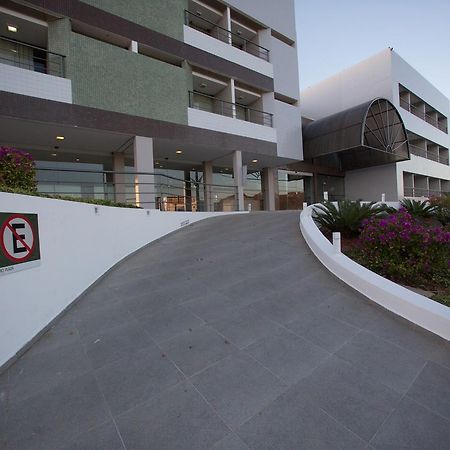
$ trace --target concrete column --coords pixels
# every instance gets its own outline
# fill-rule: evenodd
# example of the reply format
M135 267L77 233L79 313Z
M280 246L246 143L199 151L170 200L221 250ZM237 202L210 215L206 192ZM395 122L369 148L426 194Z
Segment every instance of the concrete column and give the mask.
M185 188L184 186L185 198L185 205L186 211L192 211L192 190L190 172L189 170L185 170L184 172Z
M204 161L203 164L203 172L204 188L205 210L209 212L214 210L214 201L212 197L213 194L211 185L213 184L213 165L212 161Z
M264 168L261 174L262 176L262 189L264 197L264 209L267 211L272 211L276 210L276 198L278 189L278 172L277 168Z
M147 137L135 136L133 145L135 176L136 205L146 209L156 208L155 199L155 193L156 189L155 184L155 176L146 174L154 172L153 148L153 139Z
M244 210L244 204L243 181L243 176L242 155L242 151L233 151L233 172L236 191L235 197L236 199L236 208L239 212Z
M125 174L125 155L122 153L113 153L113 169L114 173L113 176L113 181L115 197L115 202L126 203L126 197Z

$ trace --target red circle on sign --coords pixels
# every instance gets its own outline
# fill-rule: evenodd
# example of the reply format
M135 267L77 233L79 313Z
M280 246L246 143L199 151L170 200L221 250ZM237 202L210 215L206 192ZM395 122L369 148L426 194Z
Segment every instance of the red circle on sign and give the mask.
M0 246L4 254L7 258L13 262L19 263L20 262L24 262L32 256L35 247L36 239L36 233L34 228L29 220L24 215L20 214L14 214L7 219L2 226L0 230ZM21 258L17 258L11 255L8 251L5 246L3 237L5 229L11 221L18 218L24 220L29 226L32 232L33 236L33 242L32 246L29 251L28 254Z

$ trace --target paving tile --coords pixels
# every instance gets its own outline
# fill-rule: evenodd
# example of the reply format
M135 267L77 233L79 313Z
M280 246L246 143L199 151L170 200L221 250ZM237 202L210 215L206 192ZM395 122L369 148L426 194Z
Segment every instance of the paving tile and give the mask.
M230 356L192 378L192 382L228 425L235 427L243 423L267 405L285 390L287 386L281 382L272 374L247 355L241 353Z
M270 292L275 292L276 289L270 279L267 277L250 276L239 282L222 289L221 292L232 298L238 297L247 304L249 304L262 299ZM246 261L247 265L251 263Z
M140 323L149 335L153 338L155 342L159 342L170 339L202 326L206 322L195 316L188 310L182 306L173 306L175 307L168 308L156 314L149 316L143 316L138 319Z
M379 450L416 449L444 449L449 447L450 437L450 422L435 414L407 397L402 400L399 406L383 425L371 442L372 446Z
M165 341L160 344L163 351L177 366L186 376L190 376L234 352L235 348L229 341L218 334L208 326L203 327L184 334L169 341Z
M392 344L366 332L361 332L336 352L336 355L347 361L376 378L381 382L397 391L404 394L409 388L416 377L425 365L425 360L417 355L406 351Z
M249 447L235 434L231 433L224 438L213 446L210 450L249 450Z
M319 306L317 310L322 313L327 314L336 319L349 323L349 324L359 328L364 328L372 321L373 321L384 313L374 303L360 295L352 292L345 294L339 293L330 298L323 304Z
M364 449L367 444L353 433L337 422L321 409L294 392L292 388L279 397L266 408L240 427L236 432L251 450L292 450L296 449L339 450Z
M168 308L175 306L178 304L177 300L173 298L164 291L154 291L152 292L144 292L139 295L134 296L130 298L126 297L122 300L124 305L135 318L139 318L145 315L152 315L164 311Z
M10 398L12 402L18 402L36 394L36 393L54 386L62 382L91 371L92 367L89 361L80 342L75 343L48 349L47 351L41 351L37 353L31 352L26 353L14 364L9 368L10 380L9 386L10 390Z
M164 356L158 348L156 346L148 348L145 348L134 354L126 356L109 364L105 365L95 373L99 385L113 414L117 415L131 408L140 403L145 402L165 389L180 382L183 378L180 373L168 358Z
M434 363L428 362L407 393L408 396L426 407L450 420L450 369L445 368Z
M111 328L103 332L92 334L83 339L84 347L94 369L98 369L104 365L110 363L123 357L137 352L141 349L148 347L154 344L153 340L145 331L139 323L135 320L127 323L123 325Z
M214 322L211 325L213 328L223 335L239 348L243 348L260 339L279 330L280 326L257 312L254 308L247 307L236 310L229 314L225 319Z
M450 368L450 343L438 336L392 313L388 313L367 325L366 329L372 333L386 340L388 340L412 352L417 353L430 360Z
M183 304L187 309L207 322L213 322L228 317L230 313L243 306L245 306L239 297L231 298L217 291L211 291L202 296Z
M213 445L230 432L225 425L191 385L183 383L167 391L161 395L123 414L116 419L121 434L124 440L126 448L135 449L164 450L162 449L205 450L210 449Z
M295 333L305 338L330 352L334 352L358 333L358 329L344 322L335 319L330 316L319 312L315 310L311 310L306 313L304 317L288 324L285 326Z
M68 323L63 316L36 342L33 345L27 352L27 354L32 353L38 353L42 351L46 351L70 344L73 344L79 342L79 334L77 329L72 323Z
M322 363L310 376L301 381L298 385L314 402L318 406L332 416L340 423L363 439L369 441L384 421L398 404L401 398L400 394L379 382L369 375L357 369L339 358L333 356Z
M304 317L312 309L323 303L324 299L313 296L303 295L294 287L290 286L275 293L269 293L264 299L252 304L254 309L272 320L281 324L286 324Z
M286 330L281 329L275 333L262 339L244 349L262 364L288 384L293 384L308 374L313 370L325 359L329 357L329 353L321 348Z
M83 338L94 333L99 333L134 320L134 318L124 305L120 303L116 303L111 305L107 304L94 308L76 308L72 313L71 323L76 327L81 338Z
M61 448L61 450L84 450L88 449L97 450L125 450L116 428L112 422L108 422L104 424L94 428L76 437L69 443Z
M55 387L41 392L20 402L10 404L7 413L6 429L0 429L0 436L3 436L8 450L16 449L23 450L31 449L36 450L46 450L60 448L64 443L69 442L79 435L109 420L107 409L94 377L89 373L60 384Z

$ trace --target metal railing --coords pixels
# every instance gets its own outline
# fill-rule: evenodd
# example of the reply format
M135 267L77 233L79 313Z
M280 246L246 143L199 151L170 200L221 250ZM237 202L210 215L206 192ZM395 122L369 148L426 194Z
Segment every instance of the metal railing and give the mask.
M410 112L433 126L437 128L445 133L448 133L448 129L447 124L443 123L431 116L421 109L405 100L400 97L400 106L404 109Z
M264 60L269 62L270 51L267 49L244 38L238 34L221 27L214 23L208 20L203 18L198 15L187 10L185 10L185 24L194 29L235 47ZM195 24L194 19L200 23L201 25Z
M418 156L431 160L438 162L445 165L449 165L449 159L448 155L442 154L439 150L434 152L422 147L411 144L409 146L410 148L410 152L415 155Z
M422 197L426 198L435 197L441 197L450 194L447 192L443 191L424 188L410 187L404 187L404 195L407 197Z
M189 107L192 108L213 113L254 123L270 127L273 127L273 114L249 108L247 106L225 101L212 96L197 92L189 91Z
M6 64L25 69L64 78L65 76L65 56L52 52L50 52L45 49L0 36L0 63Z
M37 167L36 172L38 192L44 194L89 199L107 200L134 205L144 208L158 209L162 211L235 211L237 207L237 190L236 186L208 184L193 180L186 180L159 173L141 172L122 172L68 169Z

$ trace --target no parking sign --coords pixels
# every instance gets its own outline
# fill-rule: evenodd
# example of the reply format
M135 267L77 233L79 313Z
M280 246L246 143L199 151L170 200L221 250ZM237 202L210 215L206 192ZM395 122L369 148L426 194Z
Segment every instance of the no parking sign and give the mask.
M39 230L38 227L38 218L37 214L6 213L0 213L0 275L10 273L32 267L38 265L40 261Z

